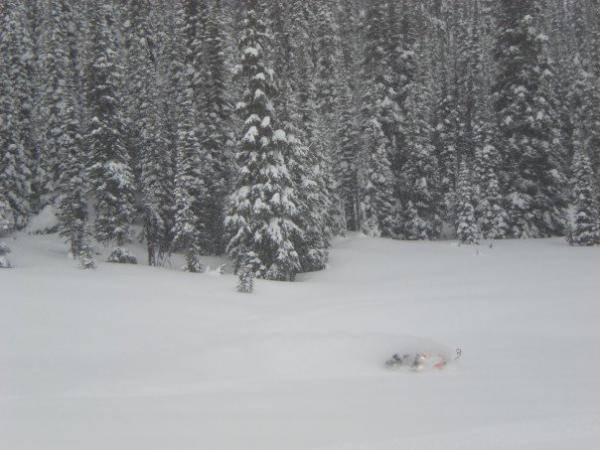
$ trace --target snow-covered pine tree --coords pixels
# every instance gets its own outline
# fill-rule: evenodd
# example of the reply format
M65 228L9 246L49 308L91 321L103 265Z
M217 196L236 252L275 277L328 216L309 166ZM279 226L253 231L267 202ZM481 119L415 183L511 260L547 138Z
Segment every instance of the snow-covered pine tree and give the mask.
M574 218L568 238L569 244L580 246L590 246L600 244L600 212L595 197L593 178L593 173L589 157L580 141L576 141L577 149L574 156L572 172L573 172L572 192L574 211Z
M360 94L357 88L360 83L360 78L355 75L360 72L362 61L362 29L360 7L356 2L341 0L336 3L337 21L342 58L339 70L339 91L337 101L339 109L336 138L338 142L338 154L334 159L336 166L334 171L339 188L339 193L344 211L345 221L347 229L351 231L360 231L360 200L358 176L359 157L361 146L361 116L359 112Z
M239 273L239 280L237 290L241 293L252 293L254 286L254 271L246 269L242 269Z
M183 92L180 97L178 133L176 156L175 191L175 218L174 231L176 247L185 251L186 255L186 270L193 273L203 272L205 268L200 261L200 255L206 251L204 244L207 241L205 223L203 214L207 188L204 183L203 164L204 153L201 146L197 131L196 122L197 115L193 106L193 90L189 84L185 84Z
M255 254L252 270L258 277L277 280L293 280L300 267L299 257L293 243L302 232L294 222L298 213L296 192L284 157L288 144L285 132L277 128L276 114L270 99L275 93L274 71L266 66L265 58L266 46L270 45L270 35L260 15L258 0L245 0L245 14L240 42L241 60L241 73L245 86L242 100L238 105L238 113L245 118L242 137L238 145L236 159L239 169L234 191L230 198L230 206L226 224L232 236L228 246L228 252L235 262L236 270L240 269L250 252Z
M508 237L509 228L508 221L508 217L504 208L498 180L497 171L499 166L498 161L497 149L490 143L484 140L477 143L475 159L475 171L477 176L478 186L478 190L476 213L481 234L484 239L502 239Z
M310 19L316 16L314 6L298 0L293 0L287 9L280 5L273 4L270 11L271 20L278 33L277 38L283 43L282 48L275 49L273 57L281 73L277 100L280 110L278 117L287 136L287 146L284 155L285 163L288 168L296 195L297 214L295 222L298 227L303 230L303 234L297 234L294 244L303 272L320 270L324 268L328 260L328 253L332 232L336 225L332 198L334 194L328 156L330 151L324 129L318 113L319 105L316 83L308 77L318 66L312 45L307 46L300 43L309 41L314 32Z
M155 127L159 127L159 134L156 141L155 156L149 159L152 163L144 169L151 178L160 182L160 186L150 183L142 183L148 186L155 186L150 191L157 193L155 197L163 224L161 244L152 246L165 256L177 248L175 240L175 224L176 206L175 183L178 145L178 133L180 126L187 114L181 107L181 100L185 90L186 74L184 60L185 54L182 34L183 12L179 6L167 0L162 0L153 13L152 20L157 31L153 41L156 47L156 64L157 68L156 79L157 86L155 101L152 108ZM152 219L153 214L146 214L147 219ZM148 212L157 210L151 207Z
M568 106L564 115L565 128L571 131L570 136L569 149L571 153L569 160L573 161L576 144L587 148L596 180L600 181L600 134L600 58L600 53L595 47L600 41L600 25L596 22L600 16L600 5L596 4L594 9L594 2L573 2L564 6L564 21L569 25L564 25L558 32L569 44L566 54L562 56L562 72L567 74L564 81ZM600 201L600 192L598 192L598 201ZM575 136L576 132L580 135Z
M428 59L424 64L432 66L432 82L430 87L432 96L432 144L434 145L439 174L437 189L440 194L440 215L445 222L453 225L456 221L456 199L457 181L459 173L458 166L460 159L461 133L464 129L461 119L461 103L462 89L460 77L464 71L464 57L466 52L464 22L461 21L461 13L465 6L465 1L452 6L445 2L437 2L431 10L423 14L429 25L425 28L426 37L419 49L420 56ZM421 60L419 70L423 71Z
M388 51L391 56L390 62L392 70L391 75L391 80L395 103L399 106L396 119L398 123L393 130L395 134L394 139L395 143L391 157L392 169L395 182L394 191L396 198L400 198L402 189L403 169L407 156L406 116L406 100L416 75L415 30L417 29L415 6L410 0L403 0L396 2L387 2L387 17L388 37L387 41Z
M239 271L238 278L238 283L237 288L238 292L243 293L252 293L254 289L254 269L258 263L259 266L260 263L254 253L250 252L247 255L244 263Z
M342 235L346 228L344 208L340 194L339 183L335 178L335 167L338 163L339 149L337 135L339 116L340 79L341 55L338 32L330 5L325 2L316 2L315 7L315 52L316 56L315 70L314 104L317 114L315 122L315 138L312 143L319 158L317 162L319 171L318 180L322 180L322 193L325 205L325 221L327 228L323 233L334 235Z
M396 142L399 123L399 108L396 102L397 98L394 86L393 62L396 56L390 52L395 43L391 42L392 37L388 25L388 8L385 0L372 0L366 9L365 24L365 44L362 64L363 86L363 113L366 128L370 127L369 120L374 119L379 122L387 140L388 152L392 155Z
M151 12L143 2L136 0L128 3L127 30L129 34L127 50L127 97L127 107L129 141L134 150L129 153L137 162L137 174L140 208L143 219L143 237L146 242L149 265L160 265L171 250L174 215L173 174L171 168L171 155L168 151L169 147L165 136L167 119L162 116L163 87L159 82L157 54L154 41L159 38L153 34L153 25Z
M452 92L455 83L447 81L448 75L444 67L441 75L442 81L439 90L439 101L436 105L435 118L435 125L432 136L432 143L435 149L435 155L439 165L440 177L438 188L442 197L442 214L445 220L452 223L455 219L455 199L457 180L458 131L460 123L456 92Z
M57 208L60 235L66 239L69 244L71 256L77 257L83 244L87 213L85 172L86 155L84 151L77 106L78 98L75 84L77 66L70 48L67 31L74 28L74 20L69 3L64 0L54 0L49 3L50 13L46 27L45 51L48 75L44 92L49 121L45 141L46 145L42 157L48 157L54 167L43 164L46 174L45 195L42 204L52 202Z
M385 2L377 0L370 3L367 9L365 20L366 29L364 55L362 65L363 88L361 118L363 140L363 154L359 159L364 166L359 168L359 182L367 184L361 184L361 229L367 233L389 237L394 236L395 231L394 227L395 205L393 201L393 191L394 181L390 159L394 155L399 121L399 114L391 74L391 61L392 57L389 53L389 48L386 17L387 9ZM377 166L388 168L378 173L373 171ZM362 224L362 218L367 219L368 223ZM378 193L374 193L375 189L383 189ZM375 200L377 204L367 204ZM381 162L374 160L384 158ZM372 221L377 217L377 223ZM389 218L382 215L388 214ZM383 133L381 137L379 130Z
M134 216L134 181L127 150L124 144L124 123L122 111L122 100L119 96L119 90L122 80L122 70L117 57L116 43L112 27L113 20L111 7L99 4L92 7L90 52L91 64L88 70L88 104L92 116L86 138L86 143L89 149L90 159L88 170L91 190L95 198L95 233L98 240L104 243L115 241L118 247L123 246L130 238L130 229Z
M43 79L42 96L44 119L43 136L40 159L40 173L39 171L41 194L40 203L42 207L48 205L54 206L58 193L58 182L60 174L60 165L63 154L63 143L65 139L65 108L64 98L69 95L67 91L68 81L68 45L65 35L69 25L65 21L62 12L62 0L52 0L48 2L47 9L48 18L44 25L45 34L43 38Z
M563 232L565 202L563 194L564 177L560 163L560 149L556 148L554 124L553 102L548 89L548 79L552 74L551 67L545 53L546 38L537 27L540 17L539 2L535 0L501 0L498 7L498 21L499 31L496 44L495 57L498 70L493 88L496 113L501 132L502 166L501 183L505 197L506 208L510 219L510 235L518 238L552 236Z
M205 114L204 107L207 103L207 68L205 55L206 45L207 22L209 18L209 12L207 0L185 0L182 2L183 10L183 28L182 33L185 44L185 62L188 80L193 93L192 103L199 118L204 124L206 119Z
M229 192L231 179L231 150L233 138L232 125L232 111L228 97L228 71L226 66L225 55L226 44L224 35L225 27L223 16L224 12L220 0L215 0L206 24L206 34L205 59L207 67L207 83L206 94L207 102L205 106L206 118L206 130L203 144L208 154L208 162L210 166L210 175L207 180L208 188L208 197L205 203L206 211L207 251L213 254L223 254L226 243L223 227L225 212L226 197Z
M143 197L142 213L144 222L143 233L147 247L149 265L161 265L170 254L172 249L174 238L173 230L175 222L175 209L174 176L171 164L172 155L168 153L168 145L165 137L164 122L161 117L160 100L158 95L149 95L148 100L150 104L148 111L147 128L144 137L147 142L142 155L141 166L141 186Z
M4 236L13 230L14 226L14 217L9 203L7 198L5 198L4 194L0 194L0 236Z
M11 220L12 212L10 209L10 206L1 193L0 196L0 237L3 237L7 234L12 231L13 224ZM0 268L11 268L11 265L6 256L11 250L7 244L3 242L0 242ZM0 19L1 21L1 14Z
M407 118L406 123L407 149L407 158L403 172L403 188L401 193L403 204L403 213L402 234L405 239L414 240L430 240L438 238L441 230L439 183L439 176L437 159L434 153L435 149L432 143L432 131L429 123L430 93L427 79L421 70L420 74L413 84L413 88L406 101Z
M457 238L461 244L471 245L475 245L479 244L480 232L475 214L475 209L473 205L473 179L471 171L465 162L462 162L458 183L457 196Z
M476 1L473 6L473 15L471 19L471 30L469 34L468 57L467 61L468 65L464 82L466 101L466 118L468 134L467 139L473 152L473 169L472 178L474 183L475 205L475 211L482 238L487 239L502 239L508 237L509 228L508 219L500 189L498 174L500 170L500 155L497 147L498 139L498 131L495 122L491 96L492 68L490 62L491 55L487 51L491 46L491 38L487 34L486 25L489 18L480 2Z
M79 267L86 270L93 269L97 268L94 249L91 242L92 238L92 233L88 224L84 229L83 235L78 256L79 260Z
M393 178L389 156L389 142L385 136L381 126L376 119L372 119L369 123L364 137L365 145L361 169L359 174L361 189L360 214L361 229L364 234L376 237L389 237L393 235L394 223L394 209L395 201L393 193Z
M284 125L287 138L287 144L284 154L285 163L289 171L293 184L293 188L297 195L297 212L295 221L299 228L303 230L302 234L298 233L295 237L294 246L298 255L302 273L324 269L329 257L328 249L330 245L331 233L330 227L328 222L329 204L326 200L327 191L321 161L314 147L304 144L301 137L303 133L289 119ZM290 103L288 107L295 108Z
M122 7L123 23L122 40L124 64L123 73L124 80L122 88L124 105L123 112L125 124L124 137L130 160L130 165L136 181L136 187L139 191L141 173L142 155L148 143L143 136L148 135L149 107L148 95L156 91L155 83L153 53L148 45L148 40L150 36L149 23L149 12L145 0L129 0Z
M85 239L85 229L88 216L88 206L86 196L88 190L86 181L85 168L86 156L83 149L83 139L80 132L80 124L75 111L74 93L66 91L63 100L64 104L61 112L63 132L60 143L61 151L59 167L60 173L57 182L57 216L59 220L59 231L62 237L66 238L70 247L70 253L75 257L81 252Z
M9 207L4 206L3 221L8 221L10 228L21 228L26 225L29 211L28 203L26 175L27 170L24 160L24 153L18 137L18 131L16 127L15 110L9 84L5 84L0 73L0 105L2 109L0 113L0 148L3 152L0 156L0 190L4 201Z
M29 182L30 173L27 166L27 162L21 139L21 133L18 114L20 105L18 91L11 76L10 69L19 55L14 53L21 48L17 47L19 30L17 18L12 14L18 11L10 9L3 18L3 31L0 35L0 62L2 66L0 72L0 191L10 209L10 213L3 213L4 218L10 222L10 226L19 229L26 225L30 214L29 195L30 197Z
M37 132L34 121L34 107L37 96L36 69L34 55L34 48L27 14L27 10L31 5L18 1L10 1L7 17L11 22L6 28L8 34L6 38L10 40L7 56L8 65L6 66L12 87L15 111L14 115L19 134L18 139L21 143L23 149L26 168L26 187L29 196L28 201L29 212L36 212L33 207L36 200L31 189L31 179L37 163L36 147L37 137ZM4 20L0 17L0 23Z
M336 179L339 186L339 193L344 211L344 217L347 229L351 231L359 231L360 218L359 213L359 204L360 200L358 178L358 160L360 144L360 135L357 110L350 87L345 82L339 98L340 116L337 133L338 145L338 154L335 159L336 163L335 171Z

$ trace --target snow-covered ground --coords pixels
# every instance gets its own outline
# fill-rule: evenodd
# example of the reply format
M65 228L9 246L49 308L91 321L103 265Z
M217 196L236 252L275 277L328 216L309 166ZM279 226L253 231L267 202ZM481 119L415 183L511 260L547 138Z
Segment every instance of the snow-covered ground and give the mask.
M569 248L563 240L509 241L476 250L448 242L408 243L352 236L335 243L329 271L304 276L295 284L258 282L254 295L237 294L232 275L194 275L175 270L101 264L97 271L81 271L66 256L66 247L56 236L20 236L10 243L14 269L0 271L0 450L336 450L552 450L600 448L600 248ZM463 358L443 371L407 372L386 370L384 363L394 352L419 349L453 352L456 346L463 349Z

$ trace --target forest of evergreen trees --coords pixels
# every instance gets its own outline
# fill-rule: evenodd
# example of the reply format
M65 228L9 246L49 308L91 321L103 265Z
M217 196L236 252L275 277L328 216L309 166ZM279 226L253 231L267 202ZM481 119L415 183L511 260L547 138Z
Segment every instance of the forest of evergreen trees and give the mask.
M352 230L372 236L411 240L455 239L473 245L482 239L566 237L572 245L600 245L600 0L3 0L0 6L0 237L25 227L32 216L53 206L71 252L91 265L91 240L115 246L112 259L128 260L127 242L143 240L150 265L163 265L172 252L184 252L187 271L202 272L202 255L228 254L241 274L276 280L294 280L295 274L324 268L332 238Z

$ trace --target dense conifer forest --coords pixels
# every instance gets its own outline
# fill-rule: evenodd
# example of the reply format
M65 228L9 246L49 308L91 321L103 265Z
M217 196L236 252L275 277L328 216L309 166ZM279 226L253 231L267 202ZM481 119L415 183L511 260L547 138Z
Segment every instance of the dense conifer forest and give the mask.
M0 6L0 236L25 228L30 218L51 207L59 221L58 230L74 255L91 264L91 241L113 246L113 260L128 261L127 243L137 239L145 243L150 265L163 265L174 251L186 254L186 270L202 272L204 255L228 254L246 282L254 277L290 281L299 273L324 269L332 239L349 232L403 240L457 239L464 244L477 244L480 240L565 236L572 245L600 244L600 0L264 0L4 0Z

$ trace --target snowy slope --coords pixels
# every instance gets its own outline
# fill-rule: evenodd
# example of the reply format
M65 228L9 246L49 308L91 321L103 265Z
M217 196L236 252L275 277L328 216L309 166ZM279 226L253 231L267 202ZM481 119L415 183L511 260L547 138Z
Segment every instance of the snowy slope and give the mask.
M236 294L233 276L193 275L174 270L102 264L97 271L81 271L66 256L66 247L55 236L21 236L10 242L15 269L0 271L0 450L9 450L357 450L506 450L598 449L600 440L600 248L569 248L562 240L508 241L477 251L447 242L407 243L353 236L336 242L329 271L304 276L295 284L259 282L254 295ZM464 358L444 370L418 373L385 370L383 363L393 352L420 349L450 352L459 345Z

